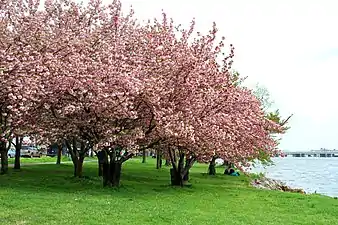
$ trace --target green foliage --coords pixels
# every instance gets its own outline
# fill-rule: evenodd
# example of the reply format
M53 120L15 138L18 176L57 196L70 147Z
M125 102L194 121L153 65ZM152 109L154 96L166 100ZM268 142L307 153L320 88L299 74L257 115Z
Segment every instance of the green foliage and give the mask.
M261 165L264 166L269 166L274 165L274 164L270 156L271 155L265 154L267 153L263 151L259 151L259 155L258 159Z
M281 125L282 127L283 125L284 131L285 131L291 128L288 126L286 126L287 122L291 117L292 115L290 116L286 119L282 120L281 117L279 110L278 109L272 112L268 112L266 115L267 118L272 121L276 122L276 123Z
M231 71L231 79L233 83L233 85L238 86L242 86L244 81L248 78L246 77L241 77L239 72L237 71Z
M293 225L338 224L337 212L338 206L338 201L332 198L315 195L305 195L275 191L258 190L249 186L250 177L242 176L236 177L220 175L224 171L220 168L217 176L206 176L207 165L199 164L193 167L190 174L192 187L188 188L173 188L168 185L170 181L169 168L165 167L159 170L154 170L155 160L149 158L148 163L141 164L138 160L128 160L124 166L122 177L122 187L118 189L102 188L101 180L97 175L97 164L88 162L84 167L84 174L88 177L81 179L72 177L72 165L45 165L23 166L21 172L15 172L11 170L9 176L0 176L0 223L8 225L22 224L33 225L84 224L82 225L117 224L125 225L132 224L162 225L171 224L188 224L221 225L227 224L240 225Z
M257 84L254 90L253 89L253 93L261 103L262 105L263 110L266 111L270 109L274 103L271 99L270 93L269 92L267 88L261 85Z
M281 115L279 109L278 109L274 111L269 111L269 110L274 103L271 99L270 93L269 92L267 88L258 84L257 84L255 89L253 92L255 96L259 99L262 105L262 109L266 112L265 113L266 118L278 124L279 124L284 128L284 132L291 128L287 126L286 125L287 121L289 120L292 115L290 116L285 120L283 120ZM261 165L266 166L268 166L273 165L273 161L271 159L270 155L269 155L262 151L260 151L259 157L255 159L252 159L251 162L254 163L258 161ZM279 131L271 131L271 135L279 134L281 132Z

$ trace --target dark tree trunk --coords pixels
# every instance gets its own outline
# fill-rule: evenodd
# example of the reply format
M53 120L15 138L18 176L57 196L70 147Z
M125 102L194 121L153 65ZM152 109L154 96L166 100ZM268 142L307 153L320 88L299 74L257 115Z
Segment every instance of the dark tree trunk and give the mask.
M190 178L189 175L189 170L187 170L187 171L183 177L183 181L186 182L188 182Z
M109 156L107 152L103 152L104 154L103 153L104 158L102 166L103 170L102 169L103 181L103 186L118 187L120 186L120 182L122 166L122 162L118 161L115 161L115 155L111 155ZM110 161L109 159L110 156Z
M146 150L144 150L146 149L142 150L142 163L146 163Z
M23 137L16 137L15 152L15 156L14 169L15 169L19 170L21 167L20 158L21 160L21 152Z
M7 149L2 149L4 150L0 150L1 152L0 151L1 155L0 153L1 157L1 167L0 174L7 174L8 172L8 156Z
M122 163L118 162L111 162L110 165L110 182L112 187L119 187L120 185L121 171L122 167Z
M156 154L156 169L158 169L162 168L162 155L159 149L158 151L157 149Z
M226 175L230 174L229 173L230 168L233 168L235 166L231 163L227 162L223 163L225 164L225 168L224 173Z
M171 164L169 159L166 159L165 164L165 166L170 166Z
M57 159L56 164L59 165L61 164L62 152L62 144L58 144L58 146Z
M80 152L77 148L77 144L76 139L74 139L72 140L72 144L67 140L65 140L66 145L69 153L71 156L74 168L74 177L79 177L80 179L83 175L83 164L85 156L86 153L88 149L83 142L82 144L81 142L81 148Z
M99 177L103 176L103 165L105 158L104 160L104 155L103 151L100 151L96 152L96 153L98 161L98 176L101 176Z
M73 154L75 153L70 153L71 155L72 160L74 169L74 177L76 177L81 178L83 175L83 167L84 157L85 159L84 155L82 155L78 157Z
M190 168L188 168L185 173L183 177L183 181L186 182L190 181L189 180L189 172ZM185 166L185 170L187 168L190 163L190 159L186 159Z
M175 160L174 162L174 153L169 150L169 155L172 162L173 169L172 167L170 170L171 180L171 185L174 186L179 186L183 187L186 182L188 182L189 178L189 171L195 161L195 158L193 157L190 158L185 160L185 166L184 163L185 154L180 152L178 162L177 164Z
M209 164L208 170L208 174L211 175L216 175L216 167L215 169L216 164L215 162L216 158L217 157L213 156Z
M74 173L73 171L74 174L74 177L77 177L77 167L78 159L74 154L74 153L70 151L69 153L70 153L73 164Z
M102 154L103 161L102 159L103 165L103 174L102 172L103 178L103 186L118 187L120 186L121 172L123 163L134 156L134 155L135 154L126 152L122 155L113 148L114 149L106 149L102 151L103 155Z
M19 170L21 169L21 164L20 160L21 158L20 153L20 149L16 149L15 157L14 168L14 169Z
M183 180L181 175L178 171L173 168L170 169L171 181L171 185L174 186L179 186L183 187Z
M76 149L76 140L74 139L73 138L72 143L68 140L66 138L65 142L68 150L69 155L70 154L73 164L73 173L74 177L77 177L77 169L78 159Z
M98 176L102 177L103 175L103 164L102 163L98 163Z
M83 177L83 168L84 156L80 156L78 159L76 167L76 177L80 177L79 178Z
M105 161L102 165L102 169L103 185L104 187L109 185L110 181L110 166L108 161Z
M74 169L73 173L74 177L77 177L77 161L79 160L76 159L71 161L73 161L73 169Z

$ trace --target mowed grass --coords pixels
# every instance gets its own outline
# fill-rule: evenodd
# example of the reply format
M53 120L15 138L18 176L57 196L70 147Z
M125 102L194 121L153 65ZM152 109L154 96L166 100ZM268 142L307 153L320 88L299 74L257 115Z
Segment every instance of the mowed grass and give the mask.
M175 188L169 186L169 168L165 167L159 170L155 170L155 161L148 158L148 163L142 164L140 159L134 159L124 163L121 185L118 189L102 187L100 178L97 177L97 164L92 162L84 164L84 174L89 177L81 179L72 178L72 165L68 164L60 165L39 165L23 166L21 171L17 172L11 170L9 175L0 176L0 224L12 225L17 224L58 224L66 225L99 224L171 224L176 225L185 224L222 225L226 224L233 225L305 225L309 224L318 225L322 224L331 225L338 224L338 201L332 198L316 195L306 195L259 190L250 187L248 178L244 176L234 177L222 175L222 168L218 169L219 175L212 177L205 175L208 166L199 164L194 166L191 172L191 187Z
M22 164L37 163L44 163L48 162L52 163L54 162L56 163L57 158L55 157L43 156L40 158L35 157L33 158L28 158L22 157L21 156L20 161ZM62 158L62 162L70 161L71 159L69 157L63 156ZM8 160L9 164L14 164L15 159L13 158L9 158Z
M35 158L27 158L21 157L20 160L21 164L28 164L35 163L33 164L40 163L56 163L57 157L42 156L41 158L33 157ZM61 161L62 162L66 162L70 163L71 162L71 158L66 156L62 156ZM98 159L95 157L87 157L85 160L87 161L96 160ZM15 159L13 158L9 158L8 160L9 164L14 164Z

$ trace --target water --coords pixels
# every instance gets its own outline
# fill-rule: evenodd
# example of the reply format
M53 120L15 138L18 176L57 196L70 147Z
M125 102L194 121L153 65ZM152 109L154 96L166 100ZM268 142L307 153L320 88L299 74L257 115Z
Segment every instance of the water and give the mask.
M254 172L263 172L267 177L284 181L288 185L295 188L302 188L307 192L312 193L316 192L322 194L334 197L338 197L338 158L330 158L308 157L287 157L283 158L274 158L273 160L275 165L264 168L260 166L258 166L251 171Z

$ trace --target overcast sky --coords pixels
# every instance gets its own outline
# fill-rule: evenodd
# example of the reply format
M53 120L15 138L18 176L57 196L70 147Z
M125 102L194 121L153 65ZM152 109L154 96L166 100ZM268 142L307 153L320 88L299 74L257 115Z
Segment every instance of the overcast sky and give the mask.
M290 122L291 128L284 137L280 146L282 150L307 150L323 148L338 149L338 141L336 129L338 122L338 107L336 101L338 94L335 89L338 69L338 34L337 30L338 14L338 3L333 0L294 0L273 1L263 0L210 0L206 1L188 0L122 0L124 10L128 10L131 4L135 10L137 18L146 19L161 16L161 8L178 23L188 26L192 18L196 18L196 31L207 32L215 20L222 35L226 36L229 43L233 43L236 49L236 53L234 68L244 76L249 76L247 85L252 87L258 82L268 88L275 105L285 117L293 112L294 116ZM106 3L110 1L102 0Z
M121 0L125 12L132 5L136 13L136 17L142 20L161 18L162 9L177 23L188 27L192 18L196 18L196 30L205 33L212 27L212 21L216 22L220 35L225 36L228 44L232 43L235 47L234 69L240 72L241 76L248 76L247 86L254 87L257 82L269 90L272 99L275 103L273 108L278 108L284 117L294 114L289 123L291 128L283 137L280 147L283 150L295 151L325 148L332 149L338 149L338 134L337 130L338 122L338 106L337 102L338 92L335 88L338 82L338 31L337 27L338 19L338 1L332 0L212 0L205 1L190 0ZM101 0L105 3L109 3L113 0ZM89 0L80 0L86 2Z

